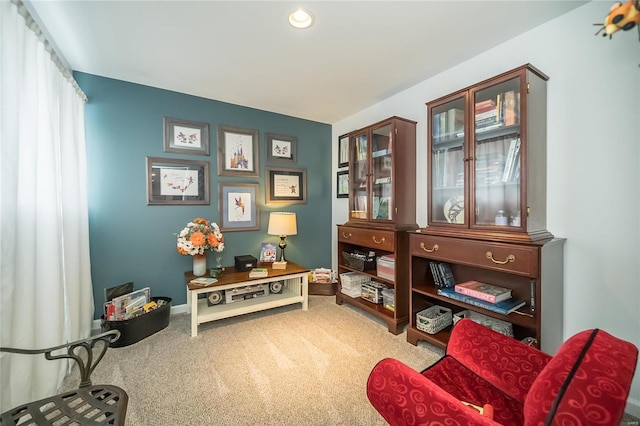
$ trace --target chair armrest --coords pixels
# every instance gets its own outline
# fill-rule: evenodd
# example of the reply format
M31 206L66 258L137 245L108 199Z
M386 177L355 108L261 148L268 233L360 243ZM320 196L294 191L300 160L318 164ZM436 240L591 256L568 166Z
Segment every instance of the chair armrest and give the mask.
M116 330L111 330L103 333L91 336L87 338L45 349L22 349L6 347L0 347L0 352L4 352L31 355L44 354L47 360L61 359L65 358L74 360L77 364L79 368L81 380L79 387L91 386L90 375L104 356L110 344L118 340L120 336L120 331ZM93 350L100 341L98 356L94 359L94 355ZM67 349L66 353L54 355L52 353L61 349ZM78 352L81 348L84 352L84 355Z
M469 319L462 319L454 327L446 351L447 355L451 356L464 365L476 374L494 385L508 395L522 403L533 382L552 357L531 346L526 345L510 337L503 335Z
M367 395L369 400L374 407L391 426L426 424L469 425L498 425L492 420L483 416L476 410L465 405L460 401L436 385L418 372L396 359L386 358L379 362L373 369L368 379L367 386Z

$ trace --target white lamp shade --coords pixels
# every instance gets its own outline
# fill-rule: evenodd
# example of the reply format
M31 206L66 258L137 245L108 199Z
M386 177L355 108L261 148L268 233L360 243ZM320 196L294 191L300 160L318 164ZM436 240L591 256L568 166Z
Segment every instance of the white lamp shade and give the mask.
M269 235L276 235L280 236L297 235L297 227L296 214L288 212L272 212L269 219L268 232Z

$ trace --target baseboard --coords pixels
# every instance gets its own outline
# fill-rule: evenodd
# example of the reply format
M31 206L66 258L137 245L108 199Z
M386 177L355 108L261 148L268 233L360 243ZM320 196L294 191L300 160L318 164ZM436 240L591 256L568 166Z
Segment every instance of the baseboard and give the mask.
M640 401L638 400L629 398L627 401L627 406L626 404L625 412L635 417L640 418Z
M171 308L171 315L186 313L187 311L187 307L186 303L181 305L173 306ZM92 323L92 330L101 330L101 319L94 319Z

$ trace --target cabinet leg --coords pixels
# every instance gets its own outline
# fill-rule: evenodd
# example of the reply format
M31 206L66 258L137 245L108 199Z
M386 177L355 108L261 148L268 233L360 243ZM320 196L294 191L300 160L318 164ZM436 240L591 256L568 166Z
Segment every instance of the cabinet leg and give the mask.
M191 337L197 336L197 331L198 323L197 319L198 315L198 301L197 299L198 295L194 290L189 296L190 303L191 307Z
M419 339L419 335L410 327L408 327L407 330L407 342L412 344L417 347L417 343Z

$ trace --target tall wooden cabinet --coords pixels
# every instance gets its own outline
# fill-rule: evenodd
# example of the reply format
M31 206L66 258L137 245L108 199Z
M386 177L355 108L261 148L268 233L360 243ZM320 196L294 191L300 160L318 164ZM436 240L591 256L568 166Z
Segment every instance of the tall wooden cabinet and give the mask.
M336 303L341 304L345 302L355 306L384 321L391 333L400 334L408 321L409 265L407 230L418 229L415 216L416 206L415 168L416 148L416 122L395 116L349 133L349 221L337 227L338 237L338 273L359 272L395 290L395 310L391 311L380 304L372 303L359 297L351 297L341 292L342 282L336 296ZM393 280L377 276L376 268L363 271L345 263L343 252L350 253L355 251L374 254L376 258L386 255L395 255L395 270Z
M416 313L433 304L451 308L454 313L469 310L512 323L514 338L532 337L538 346L552 353L562 343L562 277L563 239L556 239L546 228L546 83L549 77L528 64L472 86L427 103L429 185L428 226L410 235L410 322L406 338L412 343L423 340L444 348L448 340L451 327L432 336L416 328ZM456 282L475 280L510 288L514 297L524 299L528 303L513 314L503 315L439 295L429 268L429 261L442 261L450 263Z

